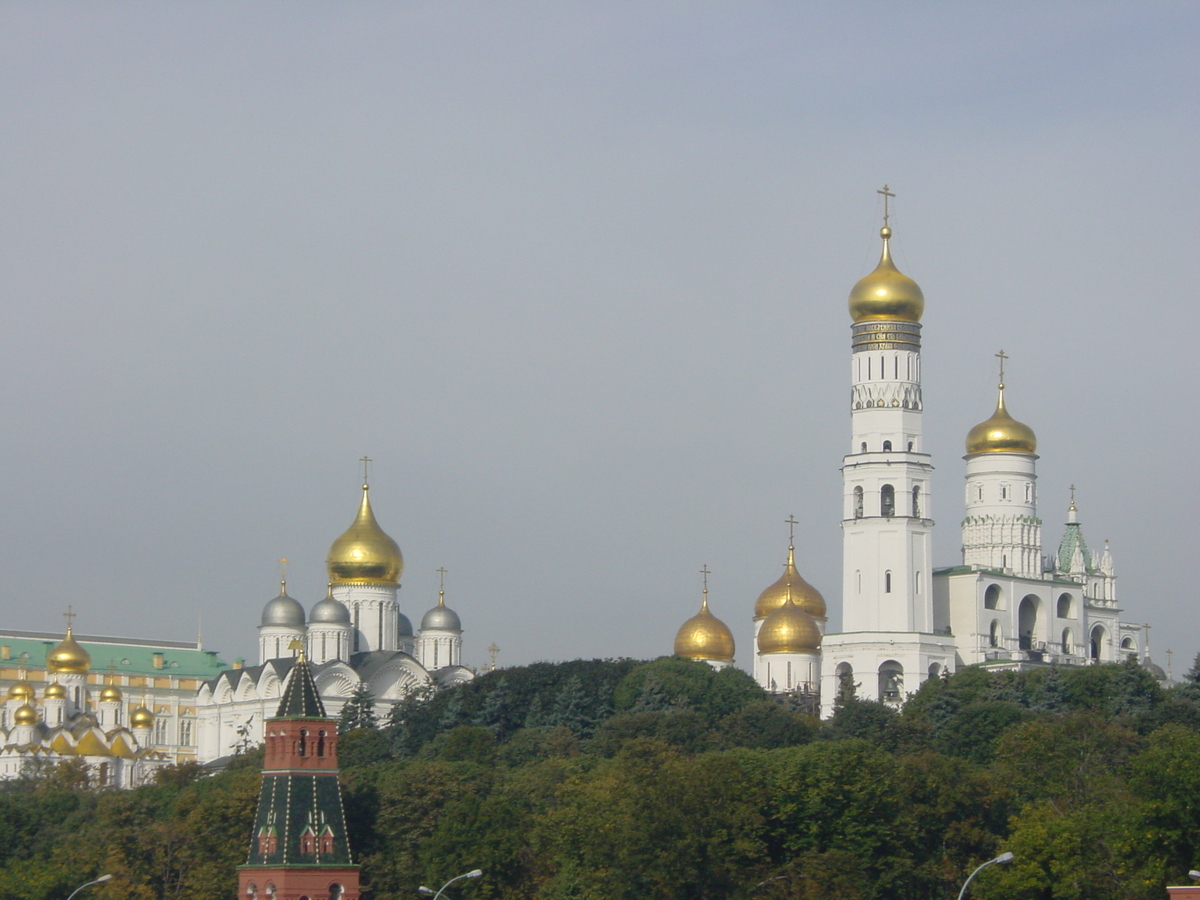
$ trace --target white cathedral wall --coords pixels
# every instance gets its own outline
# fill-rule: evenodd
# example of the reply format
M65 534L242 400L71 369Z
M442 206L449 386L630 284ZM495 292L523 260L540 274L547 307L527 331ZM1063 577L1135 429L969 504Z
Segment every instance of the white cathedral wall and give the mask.
M823 718L832 715L840 683L840 674L844 666L851 667L858 699L901 703L928 678L956 669L956 645L952 637L927 634L903 634L891 632L866 632L864 633L827 635L823 643L821 658L821 697ZM881 674L885 672L897 672L899 683L893 695L881 695Z

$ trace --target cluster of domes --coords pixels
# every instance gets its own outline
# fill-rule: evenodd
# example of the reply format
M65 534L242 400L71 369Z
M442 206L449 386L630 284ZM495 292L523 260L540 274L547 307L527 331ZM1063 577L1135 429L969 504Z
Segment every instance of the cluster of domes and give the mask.
M795 566L794 546L790 545L783 575L760 593L755 605L754 619L761 622L757 638L758 653L806 653L818 651L822 640L821 624L826 618L826 603L821 593L801 576ZM723 664L734 662L735 640L728 626L709 610L706 587L700 610L679 628L674 643L674 656Z
M1034 431L1027 425L1014 419L1006 409L1004 394L1004 384L1000 383L996 409L990 418L976 425L969 431L966 441L966 451L968 455L984 453L1011 453L1036 454L1037 440Z
M889 243L891 229L885 225L880 232L883 243L881 258L876 268L857 282L849 296L849 310L854 322L879 321L899 321L916 323L920 321L924 307L923 293L915 281L902 273L896 268L890 256Z
M373 513L369 498L369 486L364 483L362 500L356 518L347 531L333 542L327 560L329 580L336 583L372 583L397 584L403 569L403 557L397 543L380 528Z

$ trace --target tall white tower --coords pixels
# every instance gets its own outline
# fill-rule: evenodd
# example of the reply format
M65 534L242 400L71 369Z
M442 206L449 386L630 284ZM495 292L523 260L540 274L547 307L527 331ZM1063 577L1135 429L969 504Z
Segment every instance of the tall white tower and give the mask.
M922 444L922 398L920 380L920 319L925 301L918 285L895 268L889 252L890 227L884 226L881 261L874 272L860 280L851 293L852 339L851 450L843 461L844 504L843 521L843 631L927 632L932 630L931 573L931 461Z
M931 461L923 446L920 339L924 297L917 283L896 269L890 254L887 200L891 195L884 186L885 206L881 257L876 269L856 283L849 296L852 330L851 448L843 461L843 632L826 636L823 644L822 703L827 713L844 684L853 683L859 698L900 702L927 677L954 663L953 639L935 635L932 596L932 548Z

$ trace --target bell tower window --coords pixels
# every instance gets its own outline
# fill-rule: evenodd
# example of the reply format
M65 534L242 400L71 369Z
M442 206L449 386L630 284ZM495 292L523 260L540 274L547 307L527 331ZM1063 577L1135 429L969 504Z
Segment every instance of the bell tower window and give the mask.
M885 517L892 517L895 513L895 491L893 485L886 484L881 487L880 496L880 514Z

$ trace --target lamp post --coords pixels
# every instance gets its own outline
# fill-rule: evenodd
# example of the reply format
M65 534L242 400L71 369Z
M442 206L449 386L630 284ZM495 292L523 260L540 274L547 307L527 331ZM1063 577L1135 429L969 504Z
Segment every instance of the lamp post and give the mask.
M114 877L110 874L106 874L94 880L79 886L69 895L68 900L72 900L75 896L77 894L85 888L97 884L107 882Z
M1200 881L1200 870L1191 869L1188 874L1189 878L1195 881Z
M971 881L980 871L989 866L996 864L1005 864L1012 861L1014 857L1011 852L1005 852L997 857L986 862L977 867L968 877L962 887L958 896L958 900L962 900L965 894L967 887Z
M483 873L481 869L475 869L455 877L446 882L439 890L435 892L431 889L425 886L420 886L417 892L425 896L432 896L434 900L439 900L446 888L456 881L463 879L475 879L481 877Z

